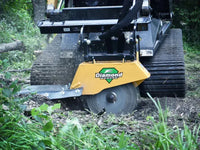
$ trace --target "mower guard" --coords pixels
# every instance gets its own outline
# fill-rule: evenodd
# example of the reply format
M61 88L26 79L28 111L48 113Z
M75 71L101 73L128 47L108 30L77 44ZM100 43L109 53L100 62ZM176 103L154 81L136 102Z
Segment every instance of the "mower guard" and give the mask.
M60 99L72 97L78 97L82 95L83 88L71 89L70 90L68 85L32 85L30 86L29 86L23 89L19 92L18 91L18 95L21 95L34 93L38 95L41 95L53 100L54 99Z

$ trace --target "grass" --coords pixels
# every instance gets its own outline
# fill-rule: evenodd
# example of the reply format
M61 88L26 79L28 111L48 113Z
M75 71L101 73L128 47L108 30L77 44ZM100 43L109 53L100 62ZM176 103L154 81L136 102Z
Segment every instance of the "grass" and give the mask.
M14 70L19 69L19 70L27 68L31 68L34 58L35 60L34 51L39 49L45 46L45 36L41 35L38 28L35 25L32 20L31 15L29 11L30 9L30 5L27 0L19 0L21 1L14 2L10 1L4 5L2 6L4 6L1 10L0 17L1 18L0 23L0 43L8 43L17 40L22 40L24 44L26 49L25 52L18 51L14 51L6 53L0 54L0 59L5 61L8 65L8 67L4 68L0 67L2 73L2 71ZM19 73L14 73L11 75L16 76L24 76L23 74ZM25 76L29 76L29 74L25 74Z
M152 125L147 131L143 131L142 136L142 141L143 149L159 149L168 150L172 149L185 150L195 150L200 148L200 142L199 144L200 136L199 138L200 125L195 126L193 130L189 129L189 128L185 123L183 128L182 129L177 126L174 129L167 125L167 110L163 111L159 102L159 101L156 102L149 94L148 95L151 99L155 105L158 111L159 118L160 119L156 121L154 118L150 117L149 118L150 121L152 121Z
M0 94L2 100L0 106L0 148L8 150L13 149L54 149L62 150L69 149L84 149L91 150L95 149L116 150L128 149L132 150L147 149L158 149L169 150L173 149L182 150L195 150L200 148L200 138L199 136L200 126L196 125L192 130L185 124L181 129L177 126L172 127L168 125L168 110L162 110L160 103L154 99L149 95L156 107L158 112L158 116L156 120L153 116L148 116L147 121L149 124L145 126L145 128L134 133L119 130L119 126L130 126L131 122L130 120L125 121L121 120L119 123L111 124L106 129L94 121L91 121L84 125L80 123L78 119L73 117L67 116L64 124L58 125L54 119L53 116L60 107L60 104L56 104L52 106L45 104L31 110L31 116L27 117L23 115L23 108L21 104L26 100L17 99L12 96L8 99L3 93ZM111 115L104 121L104 125L110 122L115 122L118 117ZM137 125L133 120L131 125ZM94 114L93 118L98 118Z
M186 50L185 58L186 74L187 92L187 97L200 98L200 86L199 88L200 81L199 77L200 71L200 53L198 47L189 47L185 42L184 46L185 52Z

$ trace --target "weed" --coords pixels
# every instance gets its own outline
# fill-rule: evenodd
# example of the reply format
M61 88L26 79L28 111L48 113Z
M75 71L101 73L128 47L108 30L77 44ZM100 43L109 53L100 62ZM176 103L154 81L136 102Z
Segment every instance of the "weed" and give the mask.
M159 116L159 120L157 121L152 117L150 116L146 119L149 119L152 123L152 127L148 128L150 129L142 132L142 136L141 141L143 145L142 146L143 149L161 149L166 150L175 149L186 150L190 149L191 150L195 150L199 148L200 144L198 143L199 137L200 126L197 126L191 131L188 126L184 124L184 128L182 129L176 127L176 129L173 129L168 126L167 125L167 110L163 111L159 102L159 101L156 102L151 96L148 92L148 95L151 99L155 105L158 111Z

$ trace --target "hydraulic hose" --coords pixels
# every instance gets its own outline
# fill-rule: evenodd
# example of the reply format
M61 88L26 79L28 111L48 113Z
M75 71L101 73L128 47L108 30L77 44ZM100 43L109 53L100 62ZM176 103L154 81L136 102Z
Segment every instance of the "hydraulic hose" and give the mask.
M119 19L117 24L111 27L111 29L105 32L101 35L98 37L101 39L106 39L119 34L121 29L129 25L132 21L132 20L137 19L137 13L141 10L143 2L143 0L137 0L135 5L134 6L131 10L129 10L132 4L133 0L124 0L123 7L119 17Z

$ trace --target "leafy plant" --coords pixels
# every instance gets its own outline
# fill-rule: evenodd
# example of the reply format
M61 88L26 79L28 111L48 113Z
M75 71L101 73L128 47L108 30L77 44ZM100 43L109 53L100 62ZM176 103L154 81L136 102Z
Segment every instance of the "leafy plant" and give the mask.
M54 104L53 106L49 106L46 104L44 104L37 108L34 108L31 110L31 114L32 116L35 120L31 126L34 125L34 126L36 125L38 130L39 130L40 135L42 135L42 138L40 140L40 146L41 144L44 149L48 148L46 147L53 148L54 146L55 141L54 136L55 136L54 133L56 130L53 123L52 114L55 110L60 108L60 104Z

